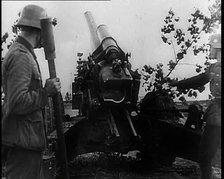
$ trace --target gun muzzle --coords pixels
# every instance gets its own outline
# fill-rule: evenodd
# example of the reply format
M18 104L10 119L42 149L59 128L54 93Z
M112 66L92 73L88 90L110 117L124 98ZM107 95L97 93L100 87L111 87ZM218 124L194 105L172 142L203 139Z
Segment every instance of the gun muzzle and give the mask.
M105 50L106 54L111 51L115 51L115 52L119 53L118 47L116 42L109 33L107 26L103 24L102 24L97 27L97 34L102 46L103 50Z

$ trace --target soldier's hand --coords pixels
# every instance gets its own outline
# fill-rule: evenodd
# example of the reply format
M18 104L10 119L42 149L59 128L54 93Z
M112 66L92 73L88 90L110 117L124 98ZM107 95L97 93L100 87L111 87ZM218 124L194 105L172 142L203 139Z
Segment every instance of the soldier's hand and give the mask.
M49 96L53 96L59 92L60 92L61 87L61 83L59 78L54 78L52 79L47 79L45 85L44 89L45 89L48 95Z
M189 89L189 87L183 84L182 81L172 81L174 82L170 82L169 85L172 87L177 87L178 92L179 91L187 89Z
M178 86L178 81L173 81L168 84L173 87Z

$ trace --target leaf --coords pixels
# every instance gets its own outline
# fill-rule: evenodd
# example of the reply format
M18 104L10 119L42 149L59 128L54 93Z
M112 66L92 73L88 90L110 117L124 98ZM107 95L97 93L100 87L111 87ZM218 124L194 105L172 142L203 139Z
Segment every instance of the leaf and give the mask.
M192 90L190 90L188 94L189 97L192 97L193 93L192 95Z
M177 54L177 59L181 60L182 58L183 60L183 54L184 53L180 52Z
M196 72L199 73L201 72L201 69L200 68L196 68Z
M176 64L173 60L170 60L168 64L170 70L174 69Z
M12 32L16 34L18 33L18 29L15 25L15 23L12 27Z
M56 26L57 24L57 19L55 18L53 18L52 23L53 26Z
M178 99L183 102L187 100L184 98L186 97L182 96Z
M192 46L191 45L190 41L189 40L185 42L185 45L188 47Z
M176 20L174 21L178 22L179 21L179 17L174 19Z
M195 91L191 94L196 98L197 96L197 92Z
M161 37L164 43L166 43L167 42L167 38L164 36Z
M200 93L204 91L205 90L205 86L202 86L198 88L198 90Z
M7 32L3 35L2 40L2 44L3 42L6 43L6 39L8 38L8 33Z
M78 52L77 55L79 57L80 57L84 54L79 52Z

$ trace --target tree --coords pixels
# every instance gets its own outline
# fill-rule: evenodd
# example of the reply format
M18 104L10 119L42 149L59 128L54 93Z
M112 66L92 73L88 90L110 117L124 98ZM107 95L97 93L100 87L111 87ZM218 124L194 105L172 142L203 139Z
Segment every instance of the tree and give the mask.
M195 9L194 13L190 14L191 17L188 20L189 25L186 31L177 27L180 20L171 9L168 13L164 20L165 24L161 29L161 35L162 41L170 46L172 46L174 54L174 59L170 60L167 65L169 69L168 74L164 74L163 69L164 65L160 63L155 66L157 67L152 67L149 65L145 65L142 70L143 78L144 82L143 85L146 91L159 91L162 93L168 94L171 98L180 97L179 100L184 100L183 94L188 94L189 97L193 96L197 97L197 93L204 91L205 87L201 87L196 90L191 89L181 90L175 90L170 86L170 82L176 81L179 79L177 78L170 79L170 75L177 66L184 58L186 54L192 52L196 57L199 53L203 53L205 58L204 66L196 64L196 72L198 73L207 68L209 64L208 59L209 46L205 43L201 44L198 42L202 35L212 33L221 23L221 0L216 0L213 5L209 6L210 17L203 14L199 9Z

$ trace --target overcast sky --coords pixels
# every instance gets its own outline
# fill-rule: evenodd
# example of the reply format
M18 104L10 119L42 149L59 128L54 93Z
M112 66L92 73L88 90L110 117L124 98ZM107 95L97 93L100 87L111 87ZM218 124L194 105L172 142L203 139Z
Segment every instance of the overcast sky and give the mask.
M58 23L54 28L54 34L56 46L56 64L57 76L60 77L62 84L62 94L64 95L67 91L71 93L71 85L76 67L76 56L77 52L82 52L86 58L92 51L90 40L90 35L84 14L87 11L91 11L97 24L106 24L111 34L116 40L120 47L126 52L131 52L131 57L130 61L134 69L139 68L146 64L154 65L160 62L166 64L172 59L174 59L174 54L172 48L161 41L161 28L164 24L164 19L171 8L181 20L180 26L187 27L188 19L195 8L199 8L204 14L208 13L208 6L210 2L207 0L156 0L152 1L148 0L112 0L110 1L2 1L2 35L6 32L11 33L11 26L18 17L18 13L22 7L28 4L35 4L44 7L47 11L49 16L57 18ZM181 79L195 75L195 67L190 65L187 66L181 65L174 71L173 75ZM48 67L44 55L43 49L36 51L41 69L42 74L44 79L48 78ZM183 62L194 64L203 64L205 59L197 58L189 54ZM199 98L207 98L208 92L200 95ZM207 36L201 40L208 40Z

